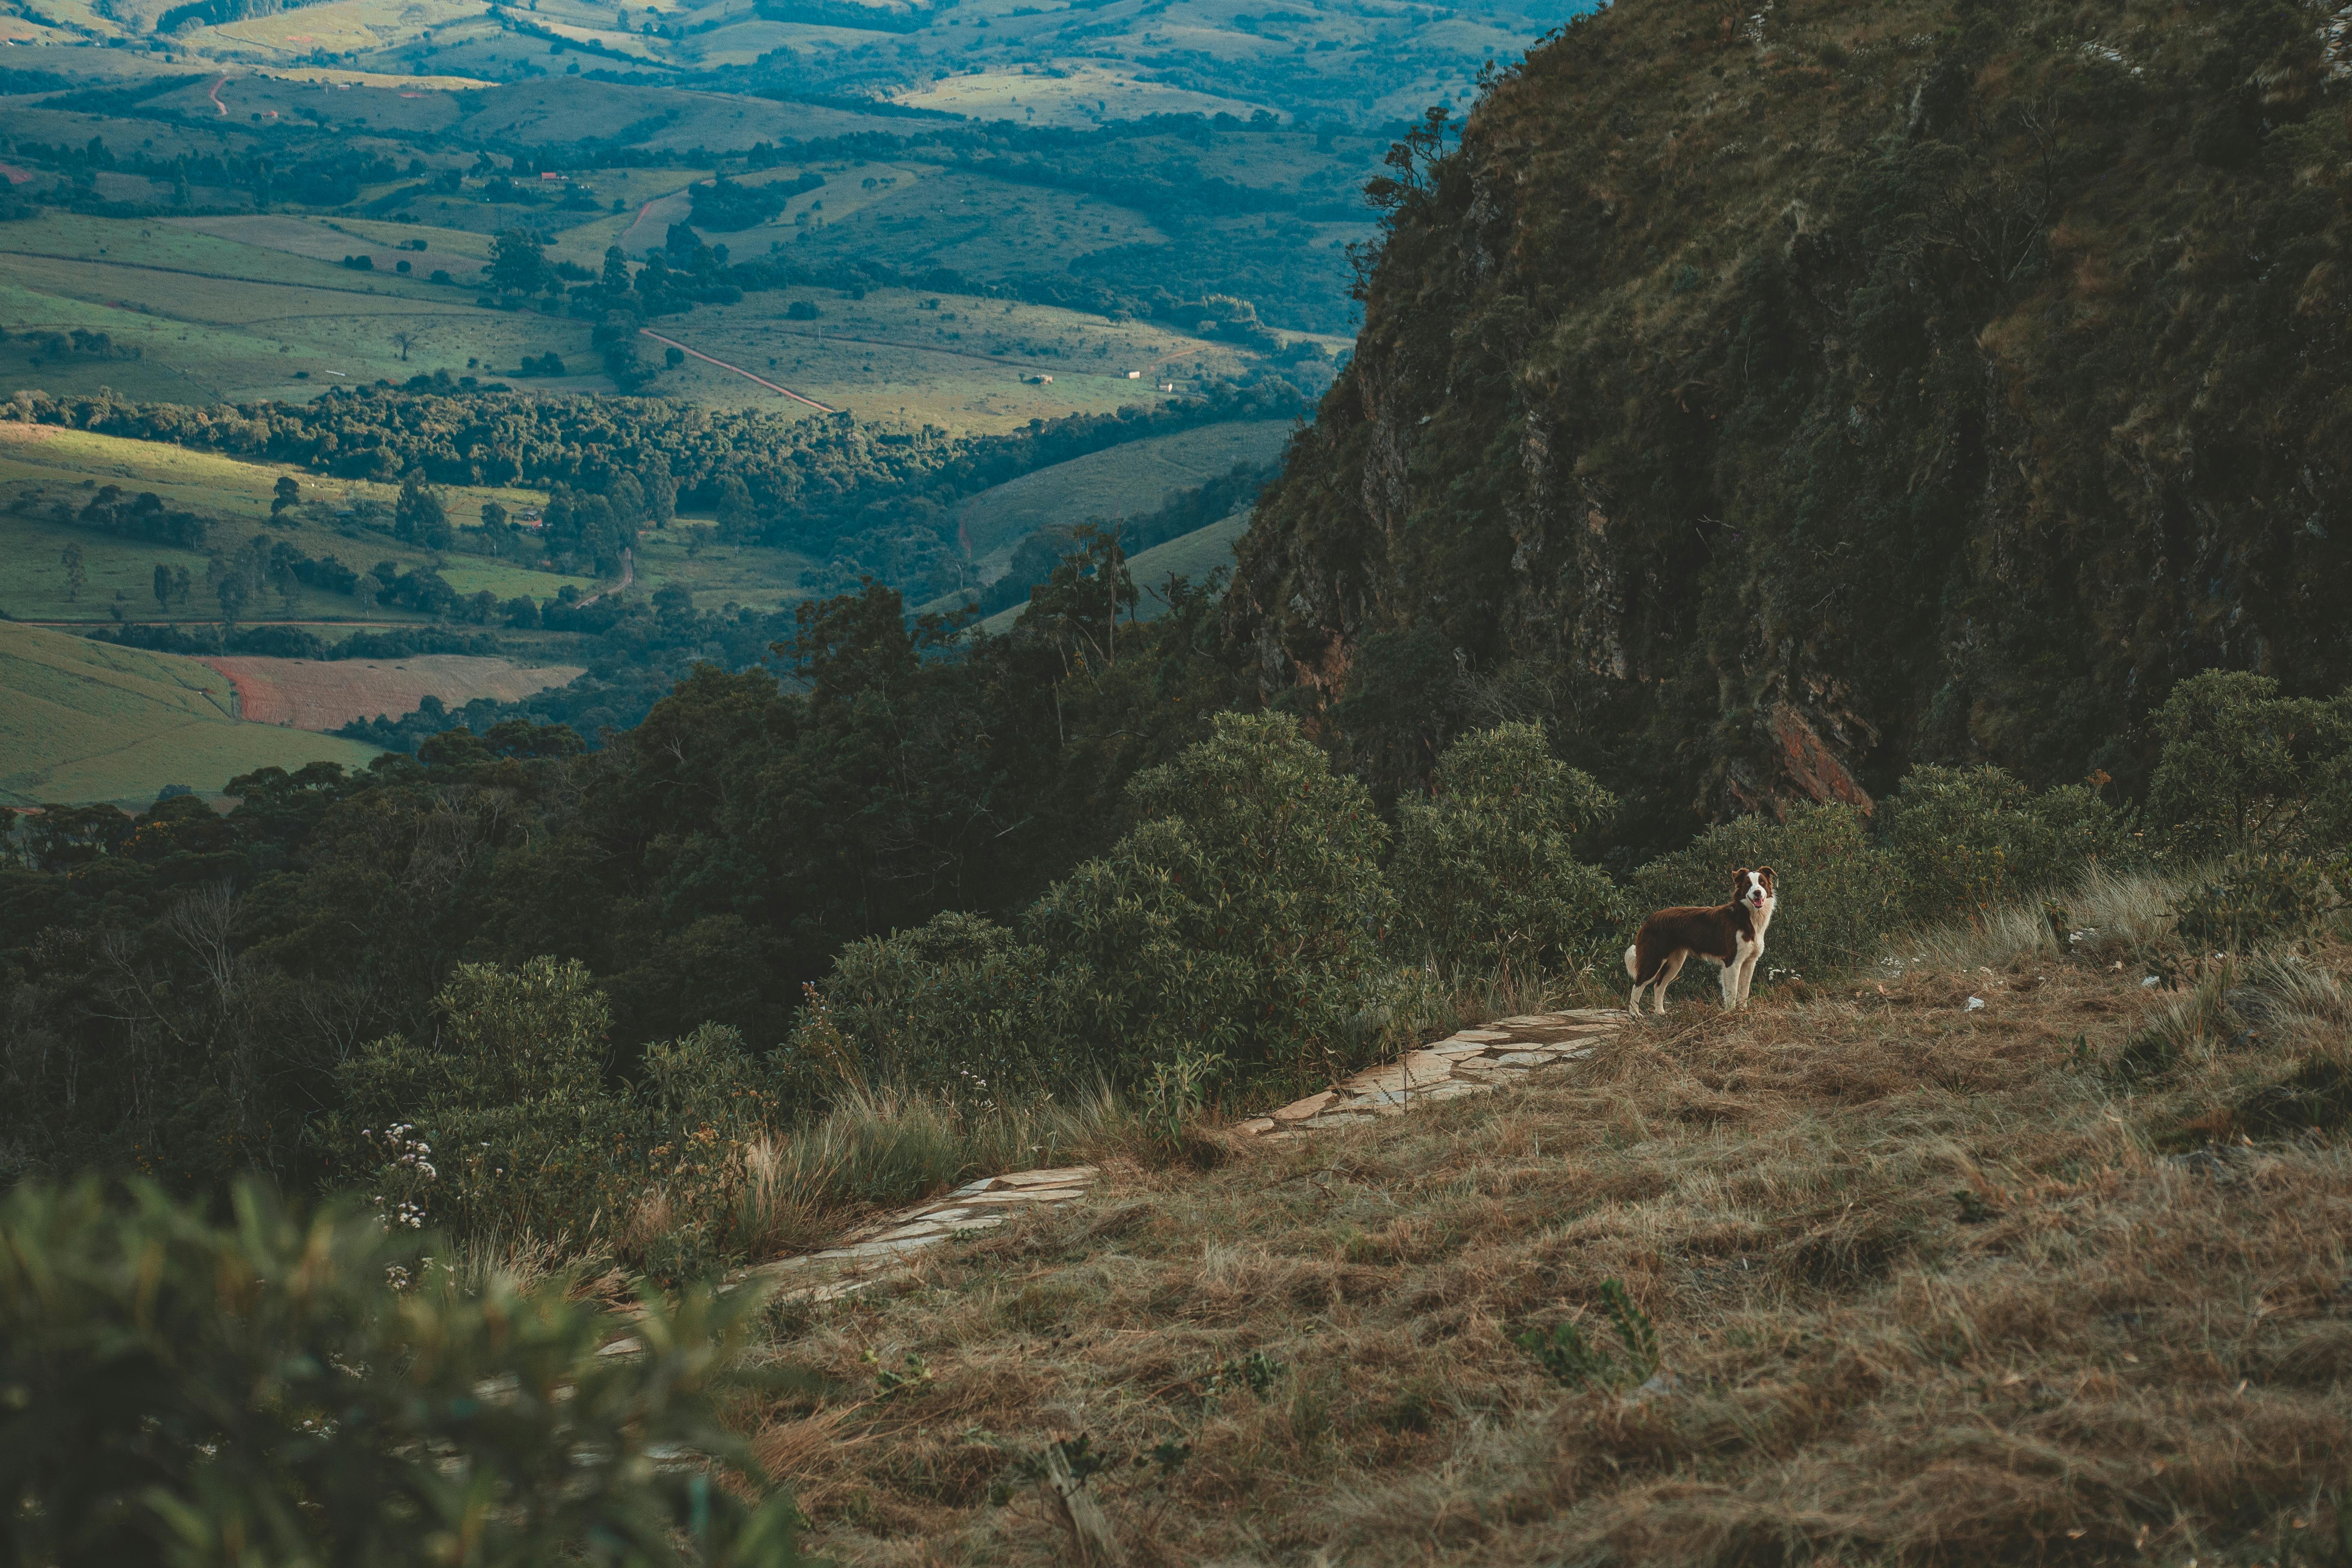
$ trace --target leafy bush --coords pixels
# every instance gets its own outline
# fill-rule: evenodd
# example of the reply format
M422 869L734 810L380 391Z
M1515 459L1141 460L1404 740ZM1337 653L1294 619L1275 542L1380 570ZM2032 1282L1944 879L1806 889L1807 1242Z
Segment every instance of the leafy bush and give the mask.
M2347 869L2342 862L2329 868L2308 859L2284 855L2263 855L2232 861L2218 873L2198 879L2176 899L2177 932L2197 952L2245 952L2270 939L2305 936L2329 914L2343 907L2341 889Z
M2170 828L2176 847L2188 854L2243 856L2279 851L2323 852L2342 847L2352 834L2352 691L2326 700L2281 698L2275 679L2245 672L2209 671L2179 684L2151 721L2162 745L2148 799L2152 816Z
M841 950L814 1005L802 1012L792 1038L793 1065L814 1079L813 1099L841 1088L883 1084L932 1090L973 1107L1069 1083L1086 1076L1095 1065L1076 1045L1068 981L1046 952L984 917L950 910L910 931L855 942Z
M1735 869L1768 866L1774 868L1780 901L1768 933L1764 969L1820 976L1874 962L1879 942L1903 915L1897 865L1893 855L1868 843L1863 813L1841 803L1796 806L1781 823L1753 815L1715 826L1685 849L1641 867L1632 879L1640 915L1654 908L1682 904L1718 905L1730 898Z
M1921 910L1984 911L2071 879L2095 858L2120 864L2136 847L2127 821L2087 785L2068 785L2036 794L2001 769L1989 765L1964 770L1928 765L1915 768L1884 804L1888 820L1886 842L1900 868L1906 889Z
M1615 801L1595 780L1553 758L1541 724L1514 723L1462 736L1439 759L1432 795L1400 802L1397 849L1389 874L1402 906L1400 931L1419 950L1450 965L1517 978L1548 967L1574 969L1589 963L1622 918L1615 889L1598 868L1577 862L1572 844L1614 812Z
M1023 921L1024 938L1059 959L1070 985L1079 1038L1097 1043L1102 1068L1117 1081L1132 1081L1187 1052L1224 1056L1240 1077L1298 1084L1358 1066L1408 980L1381 961L1379 947L1395 907L1377 864L1388 834L1361 783L1331 773L1327 759L1288 716L1222 714L1210 739L1131 781L1129 804L1145 820L1112 848L1045 892Z
M1349 1071L1365 1058L1415 980L1381 959L1380 945L1394 910L1377 862L1388 834L1361 784L1332 773L1326 757L1287 716L1222 715L1211 738L1130 783L1129 805L1143 820L1110 849L1046 891L1012 931L975 915L942 914L917 929L846 946L794 1029L791 1064L822 1092L941 1094L968 1115L1102 1081L1139 1090L1148 1122L1169 1142L1219 1084L1293 1086Z
M350 1110L322 1134L347 1180L361 1180L388 1220L415 1228L435 1224L471 1237L529 1235L584 1247L598 1239L620 1247L624 1257L669 1279L701 1271L732 1245L728 1225L745 1179L744 1153L775 1118L776 1098L734 1030L713 1025L647 1049L645 1089L607 1080L607 1004L580 963L540 957L513 971L485 964L460 964L436 1000L444 1022L430 1041L392 1036L363 1047L342 1071ZM663 1223L631 1224L650 1205Z
M0 1409L9 1413L0 1452L0 1552L10 1563L427 1564L431 1563L793 1565L798 1517L788 1497L766 1491L747 1445L719 1420L720 1402L755 1382L735 1365L759 1293L688 1292L674 1310L650 1298L633 1330L644 1355L600 1356L610 1321L597 1306L567 1300L562 1280L528 1290L501 1277L470 1297L413 1241L348 1208L297 1213L252 1183L234 1190L230 1222L217 1226L141 1182L110 1197L92 1180L65 1189L27 1183L0 1200ZM707 1456L733 1472L725 1485L685 1454Z
M634 1120L625 1102L604 1087L609 1010L583 965L541 957L512 972L484 964L460 964L436 1000L444 1022L431 1040L393 1035L361 1048L342 1071L349 1108L359 1127L337 1126L330 1135L348 1180L362 1181L387 1212L476 1236L502 1227L551 1237L569 1231L579 1241L592 1215L616 1215L635 1172Z

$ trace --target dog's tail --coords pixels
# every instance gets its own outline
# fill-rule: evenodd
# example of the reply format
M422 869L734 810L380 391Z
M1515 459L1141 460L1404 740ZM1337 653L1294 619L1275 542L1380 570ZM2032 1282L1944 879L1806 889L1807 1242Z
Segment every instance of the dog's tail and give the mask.
M1623 955L1624 965L1629 977L1639 980L1641 976L1637 965L1637 945L1629 945Z

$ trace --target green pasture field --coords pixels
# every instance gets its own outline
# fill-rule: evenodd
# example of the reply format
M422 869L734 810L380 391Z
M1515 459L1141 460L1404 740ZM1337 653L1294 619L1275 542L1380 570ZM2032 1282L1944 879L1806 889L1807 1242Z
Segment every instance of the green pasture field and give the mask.
M233 550L263 527L313 558L331 555L361 571L388 559L405 571L442 561L442 575L463 595L488 589L502 599L523 595L548 600L567 584L589 591L593 579L532 570L512 563L461 554L440 557L352 523L326 521L297 510L271 521L268 508L278 476L295 477L306 500L337 505L362 499L390 504L396 487L363 481L331 479L174 447L47 426L0 424L0 507L26 497L34 508L26 513L0 512L0 610L19 620L110 623L116 602L131 620L216 621L218 605L204 589L205 555L47 520L48 503L60 499L78 509L100 485L115 484L130 495L151 489L172 504L216 520L210 545ZM248 605L247 619L416 625L426 617L308 589L289 607L272 592ZM476 527L482 502L495 500L510 509L544 500L537 491L481 487L448 487L442 493L454 522ZM194 598L163 610L152 597L152 567L158 563L187 569L197 586ZM82 545L87 584L73 599L61 553L73 542Z
M1217 568L1234 566L1235 542L1246 530L1250 513L1244 510L1205 527L1129 557L1128 567L1139 595L1135 618L1148 622L1164 616L1171 606L1162 590L1171 574L1198 586ZM1026 601L991 615L974 625L975 631L991 636L1007 635L1027 606ZM950 601L940 601L925 608L946 608Z
M230 22L201 30L190 42L200 48L238 50L268 59L298 62L321 48L332 54L376 51L420 36L424 31L480 16L480 7L469 0L401 0L397 6L380 0L329 0L322 4Z
M91 216L53 210L0 229L0 249L12 277L36 260L63 261L82 268L101 264L118 268L170 268L173 292L215 279L247 280L331 290L364 300L372 288L376 298L425 298L434 290L421 279L353 273L338 265L342 251L299 256L280 247L248 243L196 226L183 219L125 219Z
M1240 118L1271 106L1244 98L1210 94L1145 79L1134 66L1070 60L1055 62L1061 77L1024 74L1016 68L984 70L978 74L951 74L894 95L894 100L908 106L947 111L976 119L1013 120L1037 125L1081 126L1159 114L1231 113Z
M291 477L301 486L302 500L371 500L391 505L398 487L364 480L321 478L276 465L255 462L161 442L138 440L62 427L0 422L0 481L19 491L29 482L57 490L87 479L121 485L126 491L152 490L166 500L207 516L268 522L277 479ZM451 485L441 491L452 519L462 527L475 524L482 503L494 500L510 509L544 503L544 493L528 489Z
M976 297L882 289L854 300L824 289L756 295L733 307L704 307L656 324L654 331L866 420L929 423L955 432L1002 433L1036 418L1154 404L1160 372L1183 379L1238 373L1252 358L1226 345L1186 336L1162 322L1115 322L1076 311ZM717 367L692 359L660 376L660 391L708 403L790 409L795 405ZM795 299L815 304L823 313L815 321L793 321L785 314ZM646 341L646 357L658 361L662 345ZM1053 384L1032 384L1035 375L1052 375Z
M1250 511L1244 509L1203 528L1135 554L1127 564L1139 592L1138 618L1152 621L1168 611L1167 598L1156 591L1163 586L1171 574L1197 586L1204 583L1214 569L1234 567L1235 544L1249 526Z
M692 592L698 609L715 610L729 603L757 608L775 607L803 597L800 574L815 563L792 551L763 546L719 544L712 537L713 524L709 520L679 517L666 530L645 530L635 550L635 588L646 592L676 583ZM701 545L689 555L689 542L698 538Z
M752 241L782 240L790 258L812 263L873 255L908 271L939 265L982 277L1060 269L1074 257L1111 247L1167 243L1168 237L1141 214L1078 193L1021 185L908 160L849 166L816 164L828 179L827 187L798 196L777 220L758 229L724 237L736 250L750 255ZM867 177L878 181L872 192L863 187Z
M330 385L406 377L438 369L490 377L551 349L584 368L596 366L586 323L566 318L480 309L472 289L399 278L387 270L366 274L276 247L302 233L301 219L224 219L216 228L257 222L273 226L250 231L274 244L246 243L164 222L90 218L65 215L10 226L0 237L7 279L0 284L0 327L89 327L109 331L121 352L136 349L140 357L100 361L74 357L33 366L28 344L0 342L0 383L86 395L104 385L134 399L190 402L305 399ZM600 374L551 380L549 389L610 388ZM368 247L373 230L349 236L351 253ZM400 332L414 338L405 361L394 337ZM431 250L411 259L430 264Z
M208 563L204 554L33 517L0 515L0 610L15 620L105 626L115 620L109 605L119 604L129 620L211 623L220 619L219 604L204 587ZM305 589L288 605L274 590L255 598L243 617L253 624L280 621L389 625L426 624L429 617L404 609L370 605L324 590ZM463 596L488 589L502 600L527 595L545 602L566 584L593 590L591 579L543 572L484 557L452 555L441 558L440 574ZM357 529L346 533L315 528L273 529L271 533L315 556L334 555L346 565L363 571L388 560L404 570L430 565L436 557L380 534ZM194 596L164 609L152 597L152 569L158 563L189 571ZM82 545L86 585L72 598L62 552L76 542ZM243 544L250 532L231 526L215 529L212 542L228 549Z
M1237 462L1265 463L1278 456L1293 427L1286 420L1224 423L1131 443L1045 468L982 492L963 504L957 516L973 559L985 563L1003 558L1023 536L1041 526L1080 522L1093 517L1137 516L1155 510L1175 490L1226 472Z
M479 308L472 289L348 270L320 255L360 252L412 259L418 267L486 253L478 237L430 227L268 215L162 222L65 216L13 226L0 237L0 255L13 249L0 289L0 327L101 329L132 359L68 358L37 365L22 340L0 342L0 384L89 395L104 386L132 399L192 403L307 398L328 387L438 371L510 380L521 357L559 353L573 374L525 384L538 390L611 390L583 321ZM1117 322L1052 307L885 289L858 300L813 289L751 296L736 306L705 307L656 324L656 332L859 416L990 433L1076 411L1099 412L1154 401L1158 379L1235 374L1252 362L1247 353L1149 321ZM718 367L694 360L661 376L656 390L720 406L802 406ZM794 299L814 302L824 314L813 322L784 319ZM428 243L423 254L383 248L406 231ZM582 247L583 263L601 259L601 247ZM647 342L646 358L660 363L662 346ZM405 361L394 339L413 337Z
M617 244L634 260L665 246L669 223L687 221L691 205L684 187L710 177L710 170L599 171L593 177L625 201L625 211L591 219L553 237L547 252L551 258L572 260L593 270L601 268L604 249Z
M335 219L293 213L199 216L162 220L172 226L222 238L240 246L321 260L346 273L340 264L345 255L368 254L377 269L366 281L385 274L400 281L397 264L406 260L413 268L408 279L423 282L436 268L446 268L461 282L472 282L491 254L491 236L465 229L351 218ZM425 244L423 252L412 248L417 240Z
M153 120L80 113L41 107L39 100L23 98L0 98L0 132L13 141L81 146L97 135L112 150L136 149L165 161L184 153L200 154L222 151L224 138L218 134ZM9 64L17 64L22 57L10 57Z
M215 795L236 775L271 764L292 770L316 760L363 768L378 752L376 748L305 731L236 721L229 716L231 690L227 679L194 659L98 644L43 628L0 623L0 802L15 805L110 801L142 807L166 784L182 784Z

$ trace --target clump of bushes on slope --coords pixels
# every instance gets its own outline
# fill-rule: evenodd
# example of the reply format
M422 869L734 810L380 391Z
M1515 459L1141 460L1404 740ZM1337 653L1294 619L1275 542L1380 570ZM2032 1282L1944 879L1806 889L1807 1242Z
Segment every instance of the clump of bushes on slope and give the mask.
M794 1037L794 1058L820 1098L828 1082L910 1083L946 1095L1034 1096L1098 1079L1132 1088L1170 1064L1212 1062L1228 1097L1255 1098L1354 1068L1413 1029L1448 982L1507 974L1527 990L1617 994L1616 954L1638 918L1657 906L1723 902L1738 867L1774 866L1785 901L1769 939L1769 973L1822 978L1878 964L1898 930L1984 920L2011 904L2059 893L2095 865L2114 871L2192 855L2239 823L2272 823L2307 851L2338 828L2352 756L2326 705L2289 703L2252 678L2216 675L2186 684L2168 712L2167 779L2151 826L2086 784L2034 792L1997 767L1916 769L1874 814L1835 803L1721 823L1617 886L1576 854L1616 805L1596 782L1554 759L1541 726L1514 723L1462 737L1442 755L1427 796L1400 803L1394 850L1357 782L1334 775L1292 720L1222 718L1213 739L1134 782L1129 804L1139 824L1109 851L1057 883L1010 928L961 913L845 949ZM2335 907L2326 866L2308 856L2231 864L2215 894L2185 899L2183 933L2307 929Z
M2030 793L1997 771L1932 773L1889 815L1899 826L1875 834L1864 813L1835 804L1727 823L1641 870L1622 890L1574 851L1615 805L1594 781L1552 758L1541 726L1517 723L1463 737L1441 759L1429 796L1402 803L1394 852L1360 784L1336 775L1290 718L1227 716L1213 738L1134 782L1129 799L1139 824L1109 851L1055 884L1011 927L960 912L845 948L793 1037L793 1062L813 1099L838 1085L905 1084L960 1100L1026 1099L1100 1080L1132 1089L1171 1063L1208 1064L1225 1098L1247 1100L1312 1085L1360 1065L1412 1031L1448 984L1506 973L1522 993L1563 987L1614 994L1616 954L1633 919L1661 904L1722 902L1737 866L1775 865L1789 903L1770 939L1774 969L1819 975L1874 963L1888 934L1950 885L2004 899L2072 876L2094 858L2131 853L2126 818L2084 789ZM1954 842L1973 858L1956 884Z
M1596 939L1619 921L1623 899L1601 870L1576 858L1574 842L1606 823L1617 803L1595 780L1553 758L1540 724L1513 723L1462 737L1442 755L1428 796L1400 801L1397 852L1388 870L1402 900L1401 927L1407 942L1464 971L1525 978L1587 967L1596 958Z
M781 1118L778 1096L735 1030L712 1025L646 1049L642 1082L616 1078L609 1057L609 1006L583 965L539 957L515 969L461 963L437 998L439 1026L429 1041L395 1034L362 1047L341 1069L347 1108L319 1132L341 1183L362 1185L396 1224L446 1226L468 1237L562 1238L569 1250L604 1250L664 1279L688 1277L744 1245L730 1225L751 1170L752 1144Z
M562 1277L530 1287L499 1274L477 1289L409 1233L345 1206L299 1213L253 1183L236 1186L221 1221L140 1181L110 1193L91 1180L67 1188L26 1182L0 1200L0 1409L14 1436L0 1447L0 1552L22 1563L600 1563L786 1567L798 1563L796 1510L719 1418L729 1398L759 1382L736 1364L760 1297L689 1289L671 1307L651 1295L632 1331L646 1351L628 1358L598 1354L612 1331L601 1305L572 1301ZM726 1466L733 1477L720 1483L690 1455Z
M1096 1077L1132 1086L1160 1064L1189 1057L1241 1083L1295 1085L1356 1066L1376 1048L1415 984L1381 946L1395 909L1379 865L1389 834L1360 782L1330 772L1328 760L1288 717L1221 715L1211 739L1131 781L1128 800L1139 823L1106 855L1086 862L1045 892L1010 931L964 915L941 915L917 931L850 945L822 994L829 1008L805 1016L793 1044L804 1063L848 1060L861 1079L909 1078L950 1094L967 1093L977 1077L992 1095L1082 1084Z

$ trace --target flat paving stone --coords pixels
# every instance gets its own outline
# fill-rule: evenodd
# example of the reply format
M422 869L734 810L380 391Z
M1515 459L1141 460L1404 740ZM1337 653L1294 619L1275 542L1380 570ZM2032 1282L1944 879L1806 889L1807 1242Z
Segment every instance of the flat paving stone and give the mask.
M1096 1167L1087 1165L1038 1170L997 1176L995 1182L1010 1187L1024 1187L1091 1182L1098 1173Z
M1335 1095L1335 1090L1328 1089L1295 1101L1270 1113L1272 1119L1279 1124L1302 1121L1318 1113L1330 1104Z

